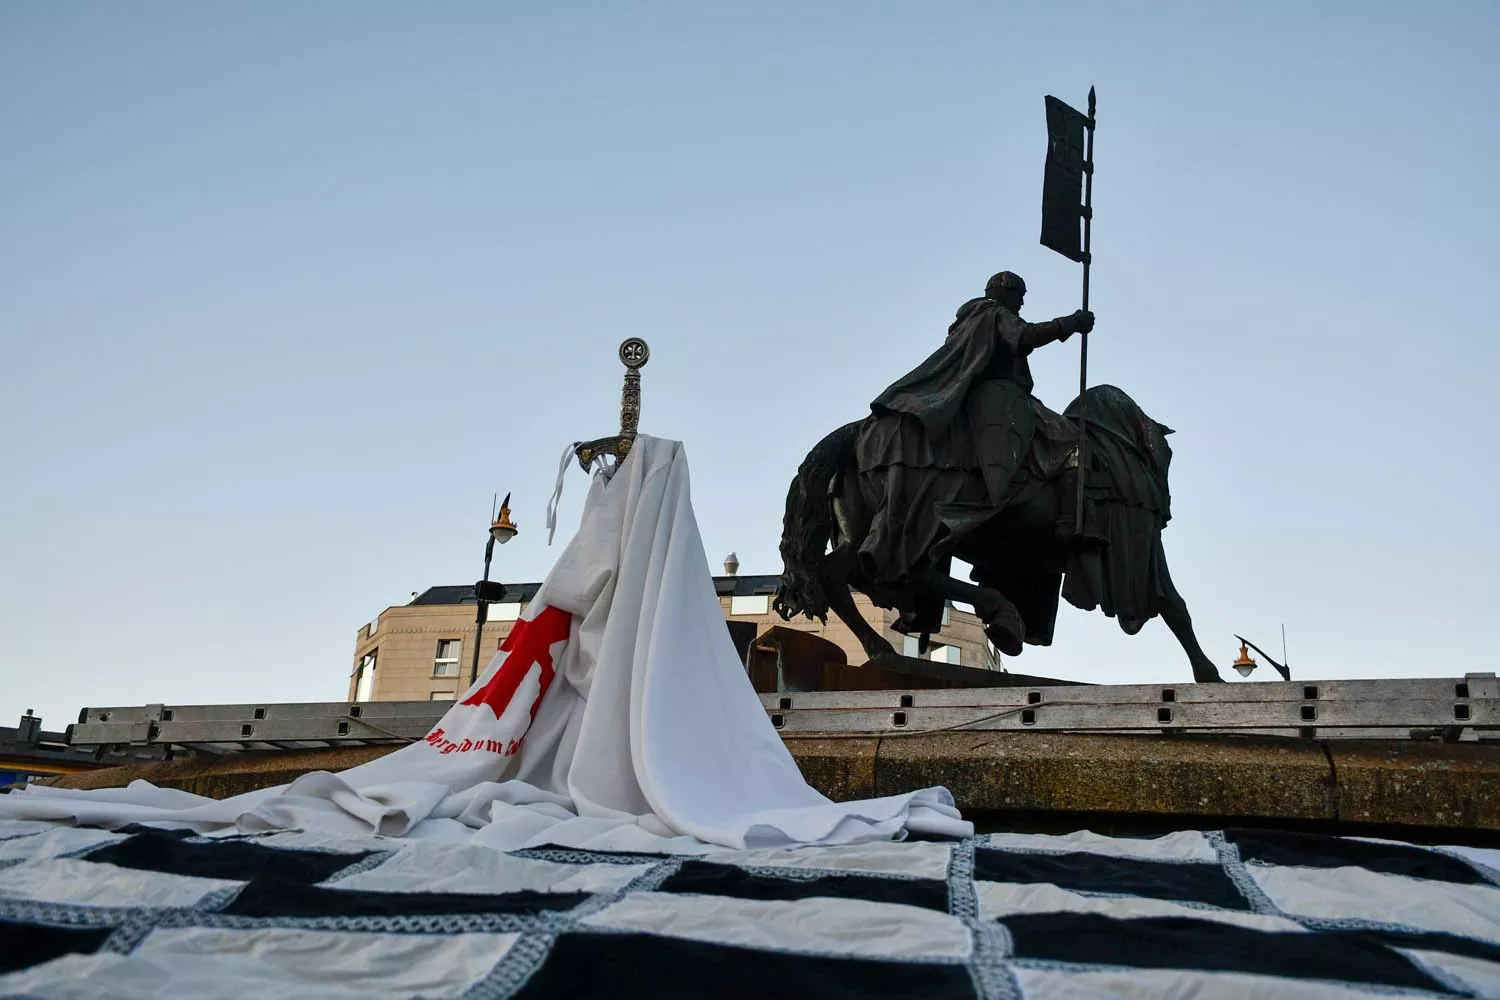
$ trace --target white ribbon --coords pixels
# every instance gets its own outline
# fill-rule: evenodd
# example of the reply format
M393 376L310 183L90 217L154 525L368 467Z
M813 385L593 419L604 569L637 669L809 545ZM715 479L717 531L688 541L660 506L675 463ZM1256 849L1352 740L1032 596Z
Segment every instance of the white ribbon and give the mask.
M561 458L553 492L547 507L546 524L548 531L548 545L551 545L555 534L558 508L560 501L568 468L575 455L577 447L582 442L575 442L565 448Z
M553 493L547 508L546 526L548 530L548 544L551 545L555 534L557 513L563 489L566 474L581 442L574 442L565 449L561 458ZM610 461L611 456L602 453L594 456L584 471L594 474L602 474L608 481L618 468L619 463Z

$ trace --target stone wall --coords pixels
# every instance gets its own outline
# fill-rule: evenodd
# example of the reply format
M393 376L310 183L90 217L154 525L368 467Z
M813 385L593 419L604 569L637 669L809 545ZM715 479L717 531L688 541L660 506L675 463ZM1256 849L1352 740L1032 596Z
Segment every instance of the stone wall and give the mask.
M1253 824L1310 824L1355 832L1385 829L1426 830L1437 839L1469 832L1500 833L1500 747L1471 744L1275 740L1243 737L1010 733L991 732L843 738L793 737L786 740L809 782L832 799L845 800L891 795L933 785L948 786L961 808L993 828L1006 828L1010 816L1093 816L1080 824L1099 829L1102 821L1158 821L1168 826L1221 825L1226 818ZM218 798L284 783L309 770L342 770L390 751L391 747L351 747L343 749L206 757L108 769L48 780L48 784L77 788L117 787L137 778Z

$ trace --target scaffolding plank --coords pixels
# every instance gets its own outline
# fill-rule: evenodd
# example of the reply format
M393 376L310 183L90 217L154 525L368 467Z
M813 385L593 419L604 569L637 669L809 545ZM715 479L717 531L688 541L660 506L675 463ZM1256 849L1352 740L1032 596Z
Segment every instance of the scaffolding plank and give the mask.
M1318 738L1378 734L1407 739L1415 730L1448 738L1500 729L1500 683L1492 672L1461 677L1166 685L1116 685L938 689L902 691L785 692L759 696L775 727L788 734L911 733L952 729L1123 732L1178 731L1287 733ZM330 745L421 740L451 706L451 702L425 702L283 703L169 706L160 704L85 709L68 736L74 745L161 744L204 747L309 742Z

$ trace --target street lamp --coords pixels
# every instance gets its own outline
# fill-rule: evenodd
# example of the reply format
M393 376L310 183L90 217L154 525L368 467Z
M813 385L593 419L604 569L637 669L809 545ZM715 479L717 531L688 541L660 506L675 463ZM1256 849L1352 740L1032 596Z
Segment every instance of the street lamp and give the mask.
M511 521L509 506L510 496L509 492L500 507L499 513L490 526L490 534L493 541L503 544L515 537L518 533L518 527Z
M1246 644L1242 642L1241 649L1237 659L1232 665L1235 670L1243 677L1247 677L1253 672L1257 665L1256 661L1250 655Z
M1283 661L1279 662L1253 643L1238 635L1234 637L1242 644L1238 659L1231 665L1243 677L1248 677L1258 664L1248 651L1253 650L1257 653L1278 672L1283 680L1290 681L1289 664L1286 660L1285 643L1285 630L1283 625Z
M505 544L518 534L518 528L510 518L510 493L508 493L491 523L485 549L483 579L475 584L476 610L476 626L469 682L471 686L476 682L482 643L483 628L487 620L488 601L504 599L506 588L503 583L490 581L489 577L495 543Z

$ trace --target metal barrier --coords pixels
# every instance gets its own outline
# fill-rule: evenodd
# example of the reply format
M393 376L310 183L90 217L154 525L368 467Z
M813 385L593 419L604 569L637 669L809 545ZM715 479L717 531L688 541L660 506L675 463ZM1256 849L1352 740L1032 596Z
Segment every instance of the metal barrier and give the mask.
M1471 741L1500 740L1500 685L1494 673L1472 673L1460 678L1306 681L1217 684L1057 686L899 691L784 692L759 696L774 726L784 734L802 736L913 735L951 731L996 731L1239 734L1324 739L1353 738L1399 739L1426 738ZM359 744L397 744L421 740L451 706L451 702L343 702L179 706L155 705L85 709L67 734L73 745L166 745L213 753L258 749L298 749Z

